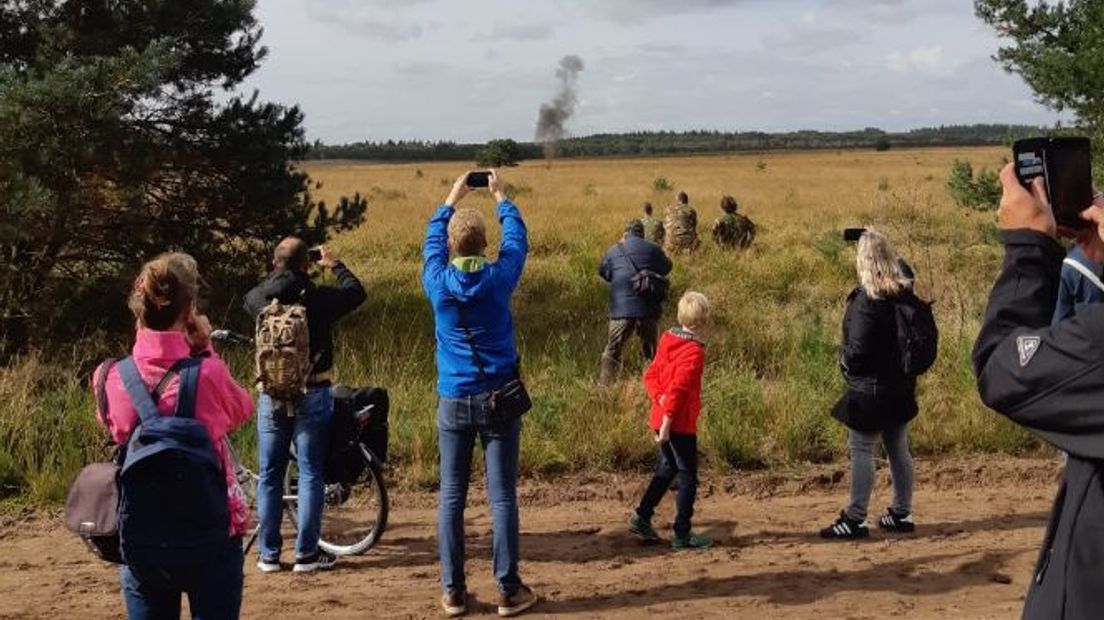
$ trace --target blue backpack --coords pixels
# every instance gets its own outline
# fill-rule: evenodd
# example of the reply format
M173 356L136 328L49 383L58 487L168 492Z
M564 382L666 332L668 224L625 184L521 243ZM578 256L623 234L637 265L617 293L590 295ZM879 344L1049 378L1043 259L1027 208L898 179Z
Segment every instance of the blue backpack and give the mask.
M119 531L123 555L153 551L164 551L202 555L212 547L226 543L229 538L229 510L225 475L206 428L195 419L195 406L201 358L189 358L179 361L169 372L179 374L178 397L174 415L161 416L131 357L118 363L119 374L140 420L129 440L118 478L120 496L119 513Z

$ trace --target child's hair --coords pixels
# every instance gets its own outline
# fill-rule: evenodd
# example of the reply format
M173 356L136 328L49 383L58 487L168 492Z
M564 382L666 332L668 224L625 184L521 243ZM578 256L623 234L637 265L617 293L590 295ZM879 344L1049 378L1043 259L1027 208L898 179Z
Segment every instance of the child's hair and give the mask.
M693 291L688 291L679 299L677 315L679 323L684 327L691 329L700 327L704 325L708 319L709 309L709 301L703 294Z
M199 293L200 278L196 261L190 255L182 253L165 253L146 263L136 279L128 301L129 308L142 326L153 330L164 331L168 330L188 311L195 305Z
M450 219L447 230L449 247L455 256L475 256L483 254L487 246L486 235L486 226L480 213L476 209L467 208L457 210Z

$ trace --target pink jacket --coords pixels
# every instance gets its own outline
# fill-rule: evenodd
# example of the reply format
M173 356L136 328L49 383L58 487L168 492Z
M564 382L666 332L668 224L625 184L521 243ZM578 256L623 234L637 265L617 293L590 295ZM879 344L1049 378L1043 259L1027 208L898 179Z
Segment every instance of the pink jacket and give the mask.
M196 419L206 427L226 473L231 521L231 535L244 535L248 528L249 515L248 500L236 480L232 460L224 438L251 418L254 408L250 394L236 383L225 363L211 350L201 367L196 399ZM163 332L139 328L131 354L145 383L152 391L170 367L177 361L191 355L190 347L183 333L174 331ZM139 419L116 368L112 368L107 378L105 387L108 410L106 426L115 441L121 444L127 442ZM173 379L163 391L157 407L163 415L171 415L176 405L179 379ZM93 384L95 390L102 368L96 368ZM97 410L97 420L104 424L104 413Z

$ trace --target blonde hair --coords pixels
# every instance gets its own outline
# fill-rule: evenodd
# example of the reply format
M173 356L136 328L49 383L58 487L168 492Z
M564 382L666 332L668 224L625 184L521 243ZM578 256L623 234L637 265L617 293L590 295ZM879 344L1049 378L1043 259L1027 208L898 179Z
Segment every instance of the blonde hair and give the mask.
M486 235L486 227L483 217L477 210L470 208L458 209L450 219L447 230L448 236L448 245L451 252L457 256L475 256L483 254L487 246Z
M688 291L681 298L678 303L677 317L680 324L684 327L690 329L701 327L708 320L709 308L709 301L703 294L693 291Z
M159 331L167 331L196 304L201 280L195 259L186 253L163 253L145 264L135 281L128 302L129 308L142 326Z
M885 236L873 229L867 229L859 239L856 260L856 267L861 286L869 298L882 299L895 296L912 287L913 281L905 275L900 259Z

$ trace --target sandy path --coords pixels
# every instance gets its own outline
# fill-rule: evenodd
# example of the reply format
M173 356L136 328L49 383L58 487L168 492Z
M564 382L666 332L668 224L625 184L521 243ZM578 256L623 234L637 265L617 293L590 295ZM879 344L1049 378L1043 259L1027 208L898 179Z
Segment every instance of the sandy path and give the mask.
M706 552L672 553L664 546L642 546L626 534L622 522L646 479L640 476L527 483L523 490L523 576L545 599L530 617L615 618L769 618L880 619L1017 618L1056 482L1057 464L1051 460L976 460L920 462L916 513L921 527L913 538L889 539L876 532L863 543L823 543L809 535L837 511L846 494L840 466L781 474L759 474L704 480L697 524L720 542ZM433 496L425 493L396 493L391 526L380 546L363 557L346 559L332 572L304 577L285 572L264 577L248 565L243 618L438 618ZM80 544L48 517L38 515L0 528L0 619L122 617L114 570L93 562ZM475 598L472 616L492 614L495 589L489 575L490 518L478 491L469 512L469 584ZM889 492L883 475L872 506L885 506ZM673 507L668 499L662 507L656 524L668 525Z

